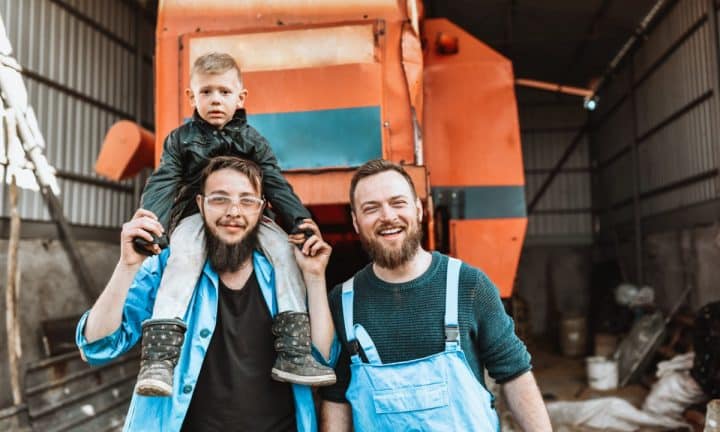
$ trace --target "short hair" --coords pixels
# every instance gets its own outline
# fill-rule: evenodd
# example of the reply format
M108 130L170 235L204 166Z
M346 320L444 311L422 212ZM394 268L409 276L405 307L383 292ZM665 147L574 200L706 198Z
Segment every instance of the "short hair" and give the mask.
M226 53L211 52L203 55L197 58L194 63L190 75L191 79L196 73L207 74L221 74L233 69L237 72L237 75L242 87L242 76L240 68L234 58L230 55Z
M388 171L393 171L398 173L406 180L410 187L412 192L413 198L417 197L413 180L404 168L400 165L390 161L382 159L376 159L367 162L357 169L351 180L350 187L350 199L351 209L355 209L354 200L354 194L359 181L373 175Z
M224 169L231 169L247 176L259 194L262 195L262 171L258 164L252 161L233 156L219 156L211 159L207 166L203 170L201 174L199 193L204 194L204 190L207 179L214 172Z

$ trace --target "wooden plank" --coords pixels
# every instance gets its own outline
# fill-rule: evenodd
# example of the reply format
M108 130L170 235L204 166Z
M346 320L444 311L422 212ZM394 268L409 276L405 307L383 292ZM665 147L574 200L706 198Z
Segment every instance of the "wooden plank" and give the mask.
M18 209L18 189L15 177L12 176L9 193L10 197L10 215L11 221L7 263L6 292L5 298L6 312L6 327L10 384L14 405L19 405L22 401L22 396L20 378L20 359L22 355L21 346L20 326L18 318L18 303L20 279L20 270L18 264L18 254L20 235L20 219ZM10 114L6 118L8 125L13 126ZM8 127L8 133L13 130Z
M122 426L134 389L134 385L139 367L139 351L136 349L111 362L99 367L92 367L83 361L77 352L61 355L30 364L26 371L25 384L25 398L27 402L27 412L32 429L50 432L71 431L92 431L115 430Z
M129 396L125 399L121 399L105 408L102 412L95 411L95 416L86 418L79 418L77 421L65 424L60 428L54 430L54 432L63 432L67 431L78 432L100 432L121 431L123 427L131 396Z
M46 356L50 357L65 353L78 351L75 342L75 331L80 315L76 316L47 320L41 322L41 330L43 346Z
M26 432L30 432L27 408L25 404L21 404L2 409L0 409L0 431Z
M26 393L31 393L38 387L62 380L77 373L87 373L99 369L113 367L114 364L130 361L138 361L139 357L139 351L136 348L128 353L103 366L92 367L82 360L78 352L75 352L61 355L29 364L26 368L25 381L24 381Z
M97 416L115 408L127 411L134 388L136 376L130 376L89 390L66 400L35 416L30 413L30 419L33 429L40 431L55 432L70 430L77 430L78 426L91 421Z
M79 400L86 396L88 391L110 383L115 383L136 377L139 369L137 361L128 361L124 362L117 362L102 368L94 368L69 376L64 379L30 389L25 393L29 412L31 417L39 416L63 406L72 400Z
M64 378L66 375L89 369L89 365L81 359L79 352L75 352L58 356L33 363L27 365L26 368L24 385L26 389L34 387L50 381Z
M86 368L73 373L69 373L61 377L44 381L34 386L26 386L26 395L28 398L38 393L44 392L56 387L61 387L69 385L76 381L82 380L89 376L95 376L99 375L103 381L107 381L113 377L117 377L120 370L122 376L137 372L139 363L137 354L130 356L124 356L119 358L112 362L102 366L93 367L86 365Z

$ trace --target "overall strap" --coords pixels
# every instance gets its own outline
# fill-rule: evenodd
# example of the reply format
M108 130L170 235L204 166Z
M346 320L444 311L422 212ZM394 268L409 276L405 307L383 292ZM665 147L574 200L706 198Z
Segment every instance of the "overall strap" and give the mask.
M457 348L459 341L458 308L458 290L460 269L462 262L456 258L448 257L446 289L446 303L444 323L445 323L445 333L446 349L453 349Z
M361 360L359 356L359 344L355 333L355 329L353 323L353 316L354 294L353 286L354 278L351 278L343 283L341 298L343 314L343 320L346 337L350 349L351 361L358 364Z
M354 324L355 332L358 342L366 358L368 363L373 364L382 364L379 354L374 343L369 335L365 329L361 324Z

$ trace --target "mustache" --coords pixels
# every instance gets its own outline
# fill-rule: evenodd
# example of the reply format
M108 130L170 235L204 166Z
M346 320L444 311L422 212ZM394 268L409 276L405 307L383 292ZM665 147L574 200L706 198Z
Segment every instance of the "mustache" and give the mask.
M228 226L246 228L248 224L237 221L224 221L221 219L216 222L216 225L221 226Z

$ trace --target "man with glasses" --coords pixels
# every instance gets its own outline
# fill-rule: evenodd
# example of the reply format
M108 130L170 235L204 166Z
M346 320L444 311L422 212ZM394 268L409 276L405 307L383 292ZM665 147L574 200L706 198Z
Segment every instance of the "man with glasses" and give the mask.
M247 96L240 70L233 57L225 53L208 53L197 58L191 70L190 87L185 91L194 110L192 119L170 132L163 143L163 154L157 170L150 176L143 192L141 207L154 213L161 225L171 233L170 246L174 251L167 264L169 270L161 282L152 316L144 326L144 332L158 334L171 329L180 335L186 324L183 320L194 285L205 261L203 224L198 216L194 199L198 192L200 174L211 158L217 156L234 156L251 160L261 167L263 189L284 232L268 220L261 223L259 230L259 247L275 269L279 312L273 330L277 337L277 359L269 372L275 380L308 385L328 385L336 382L333 370L317 363L310 354L296 350L295 332L309 333L305 287L286 233L294 244L301 248L307 234L300 226L311 216L282 174L271 146L247 121L244 106ZM143 337L143 357L135 390L138 394L150 396L168 396L172 393L173 371L169 362L154 360L163 353L155 353L156 345L147 348ZM139 253L159 253L159 244L166 242L163 237L138 236L134 241Z
M111 279L93 307L81 319L77 329L76 341L85 359L92 364L101 364L119 356L134 346L142 336L147 339L143 346L143 357L150 353L157 362L179 357L171 397L163 398L133 395L125 426L125 431L234 431L238 430L311 431L317 428L311 389L306 386L273 381L267 372L275 360L271 318L278 312L274 268L257 249L263 207L261 170L254 162L232 157L218 157L211 160L201 175L200 192L196 197L204 232L207 258L200 276L194 283L194 291L185 315L186 335L169 325L161 331L148 332L143 322L151 316L161 279L171 270L167 266L168 257L177 252L171 247L150 258L133 249L133 238L139 236L149 239L162 233L162 226L151 212L141 209L123 227L121 238L121 257ZM334 331L326 297L325 271L332 248L320 238L317 226L307 219L301 226L313 233L300 249L292 248L307 288L307 300L312 320L311 331L307 333L294 329L300 343L292 349L314 354L319 362L329 357Z

